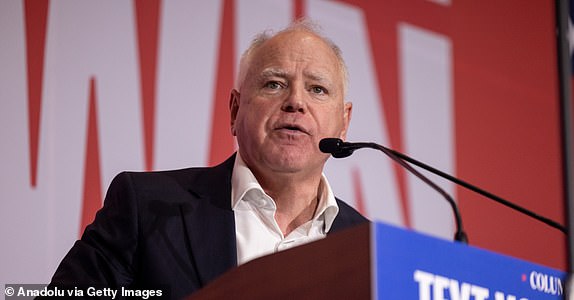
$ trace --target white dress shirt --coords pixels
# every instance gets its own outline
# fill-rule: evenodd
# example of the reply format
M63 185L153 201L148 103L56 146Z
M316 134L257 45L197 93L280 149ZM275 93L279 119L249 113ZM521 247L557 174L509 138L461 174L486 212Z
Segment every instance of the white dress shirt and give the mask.
M312 219L298 227L285 237L275 219L276 205L274 200L266 194L251 171L237 152L232 175L232 208L235 215L235 219L238 266L255 258L307 243L325 237L339 211L336 201L326 177L322 175L318 196L319 202L315 214Z

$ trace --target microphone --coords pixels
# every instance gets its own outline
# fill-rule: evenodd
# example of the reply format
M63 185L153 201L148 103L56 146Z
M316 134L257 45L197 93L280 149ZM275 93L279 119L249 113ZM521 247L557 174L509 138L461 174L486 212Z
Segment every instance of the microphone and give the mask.
M451 206L456 222L456 230L454 240L468 245L468 237L464 230L460 213L458 207L452 197L432 181L419 172L396 155L389 149L375 143L354 143L344 142L340 139L336 138L325 138L320 141L319 146L320 150L325 153L329 153L336 158L342 158L350 156L355 150L363 148L370 148L382 151L382 152L416 176L444 197Z
M350 156L354 150L361 148L356 146L355 147L356 143L352 143L344 142L340 139L336 138L325 138L320 141L319 146L320 150L324 153L329 153L335 158L344 158Z
M414 169L415 175L435 189L441 189L435 183L430 184L428 178L423 179L424 176L418 172L405 162L413 164L450 181L466 188L485 197L539 221L563 232L567 234L567 229L560 224L552 220L537 214L529 210L466 182L421 162L395 150L390 149L375 143L356 143L344 142L340 139L336 138L325 138L320 141L319 146L320 150L325 153L329 153L336 158L342 158L350 156L355 150L363 148L373 148L381 151L412 173ZM450 203L457 221L457 232L454 237L458 242L457 235L462 234L466 235L462 228L462 223L458 209L455 202L449 196L445 196L446 192L440 192Z

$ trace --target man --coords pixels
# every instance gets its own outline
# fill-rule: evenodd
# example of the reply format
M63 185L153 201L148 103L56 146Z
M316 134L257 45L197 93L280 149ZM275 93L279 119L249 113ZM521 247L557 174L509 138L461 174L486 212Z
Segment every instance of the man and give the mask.
M352 104L344 102L346 87L346 68L337 47L319 34L305 22L295 24L273 36L262 34L252 44L241 59L237 88L230 93L231 130L239 145L238 152L221 165L211 168L194 168L164 172L122 173L115 178L108 191L104 206L98 213L94 222L86 228L81 240L76 242L57 270L52 281L55 285L100 284L114 288L127 287L134 289L155 287L168 289L172 298L181 298L199 289L229 269L257 257L321 238L327 234L368 221L363 216L334 196L322 171L328 155L320 152L318 145L321 139L327 137L345 138L351 116Z

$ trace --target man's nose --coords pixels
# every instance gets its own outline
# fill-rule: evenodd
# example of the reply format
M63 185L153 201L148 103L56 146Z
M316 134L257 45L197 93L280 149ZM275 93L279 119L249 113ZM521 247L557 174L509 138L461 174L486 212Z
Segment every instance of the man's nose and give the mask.
M282 106L282 110L288 112L295 112L306 113L306 104L305 97L307 96L304 87L292 87L289 92L289 93L284 101Z

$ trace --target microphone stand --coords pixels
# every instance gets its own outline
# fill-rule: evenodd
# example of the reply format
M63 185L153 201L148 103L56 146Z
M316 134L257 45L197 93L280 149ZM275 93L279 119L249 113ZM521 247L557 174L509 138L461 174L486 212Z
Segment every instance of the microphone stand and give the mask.
M529 210L511 202L493 194L455 177L450 175L430 166L412 158L395 150L385 148L390 152L402 159L417 166L457 184L493 200L499 203L522 213L559 230L567 234L567 229L560 224L550 219L537 214Z
M379 150L413 174L443 196L451 206L454 213L456 225L456 231L453 239L468 245L468 237L463 227L462 220L458 207L452 197L436 184L405 162L413 159L407 160L403 158L405 156L400 153L375 143L347 143L340 141L341 145L345 145L340 153L332 153L333 156L337 158L345 157L351 154L354 150L362 148L370 148Z
M326 138L321 141L320 146L321 151L332 154L334 158L343 158L351 155L356 150L362 148L371 148L379 150L383 152L395 161L425 182L446 198L453 208L456 218L458 228L456 235L459 235L461 230L465 236L460 219L460 215L456 204L449 195L428 179L411 167L407 162L422 168L430 172L475 192L512 209L537 220L563 232L568 235L568 229L557 222L537 214L529 210L466 182L410 157L402 153L375 143L370 143L360 142L358 143L344 142L340 139L334 138Z

